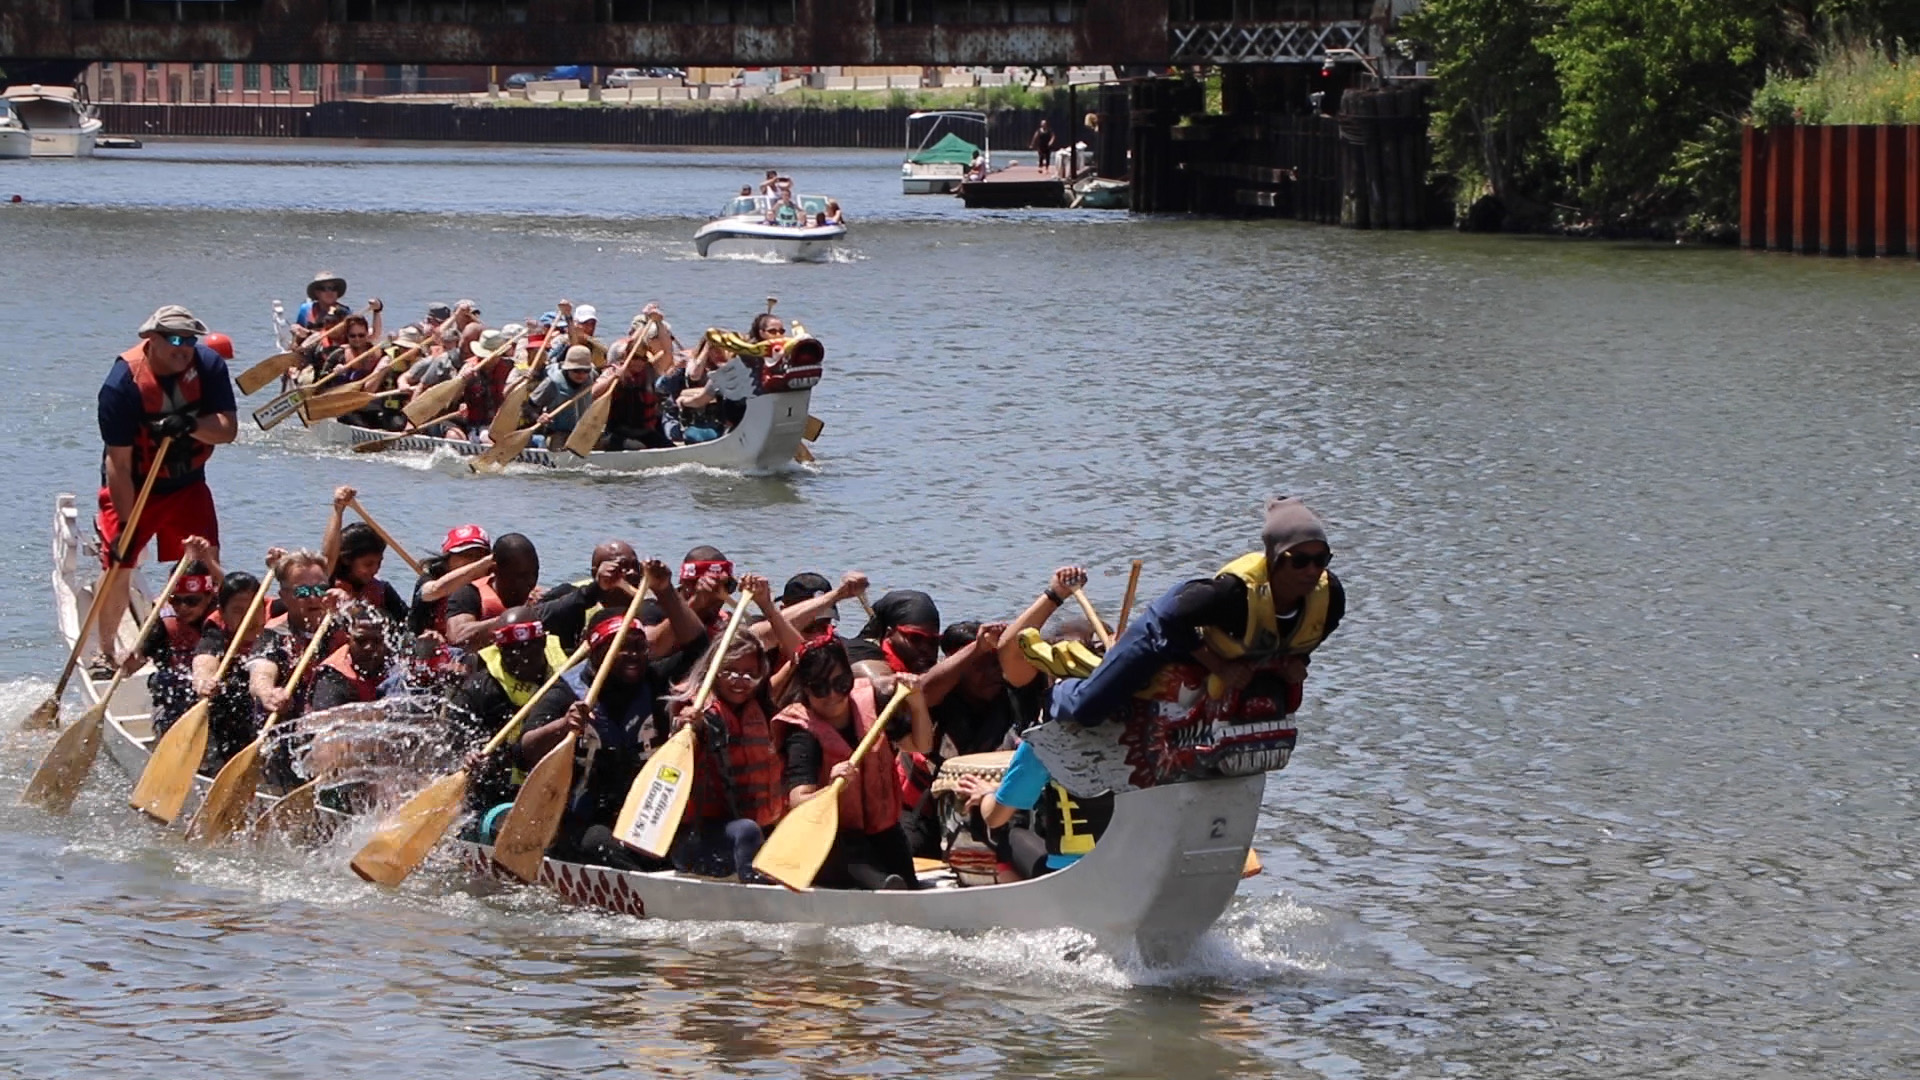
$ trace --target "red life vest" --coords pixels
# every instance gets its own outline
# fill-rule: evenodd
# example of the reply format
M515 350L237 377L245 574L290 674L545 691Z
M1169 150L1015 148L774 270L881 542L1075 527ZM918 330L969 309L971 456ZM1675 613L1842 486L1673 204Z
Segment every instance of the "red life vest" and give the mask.
M479 594L481 603L479 619L484 620L496 617L504 613L506 606L495 589L493 574L472 582ZM443 612L441 618L443 626L445 617Z
M372 702L378 697L378 683L360 675L352 661L349 650L345 645L333 651L321 664L328 668L345 678L360 702Z
M162 615L161 622L166 634L167 646L175 663L191 657L203 635L202 625L191 624L180 619L176 614Z
M503 359L496 362L483 372L467 381L462 406L466 421L471 425L483 425L491 422L504 400L507 381L512 371L511 363Z
M612 402L609 408L607 425L610 429L626 432L659 430L660 426L660 400L651 378L643 377L636 382L624 379L617 381L612 392Z
M149 425L175 413L197 416L202 390L197 358L184 372L174 378L171 393L163 389L146 356L143 342L120 354L120 359L127 363L141 398L144 423L136 432L133 447L132 476L143 477L150 470L159 444ZM212 454L213 445L190 438L174 441L163 476L171 479L200 470Z
M695 775L696 786L690 802L694 821L725 822L737 816L752 819L766 830L779 820L785 810L785 793L782 784L782 761L774 744L773 727L757 704L750 701L740 713L716 698L710 702L704 718L708 727L700 732L703 760ZM717 719L727 732L724 759L705 737Z
M868 752L842 789L839 797L840 827L872 835L899 825L900 799L893 756L884 745ZM851 758L852 746L838 729L811 714L803 701L787 706L774 719L811 732L821 745L822 755L816 786L823 788L830 782L832 767ZM849 698L854 723L852 735L856 741L865 735L878 718L872 683L858 678Z

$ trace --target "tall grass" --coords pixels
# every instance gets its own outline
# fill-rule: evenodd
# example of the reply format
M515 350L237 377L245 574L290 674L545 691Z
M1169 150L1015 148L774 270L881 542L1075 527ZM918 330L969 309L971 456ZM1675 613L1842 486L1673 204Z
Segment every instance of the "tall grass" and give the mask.
M1811 74L1796 78L1774 71L1754 97L1751 114L1755 126L1791 123L1816 124L1920 124L1920 59L1865 42L1857 41L1824 47Z

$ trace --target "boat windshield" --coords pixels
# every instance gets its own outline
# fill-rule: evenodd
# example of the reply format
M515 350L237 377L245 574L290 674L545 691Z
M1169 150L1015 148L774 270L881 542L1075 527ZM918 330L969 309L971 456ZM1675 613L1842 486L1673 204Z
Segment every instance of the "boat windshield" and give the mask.
M723 207L720 216L764 215L766 208L764 198L745 196L738 196L731 200Z
M803 195L798 198L802 210L810 219L825 213L828 200L825 196L809 195Z

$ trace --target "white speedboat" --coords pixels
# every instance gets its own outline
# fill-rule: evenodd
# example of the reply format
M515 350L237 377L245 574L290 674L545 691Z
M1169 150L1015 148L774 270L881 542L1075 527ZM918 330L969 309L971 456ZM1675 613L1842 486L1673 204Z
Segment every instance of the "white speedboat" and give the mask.
M827 209L827 197L812 195L797 196L797 203L782 201L776 204L769 196L742 196L729 200L717 217L697 230L694 240L699 255L730 254L773 255L789 261L818 261L827 258L833 247L846 236L845 224L821 224Z
M0 99L0 159L28 158L32 152L32 140L29 133L13 114L10 106L4 99Z
M984 173L991 170L987 115L982 112L958 110L914 112L907 119L906 157L901 168L903 194L953 194L974 166ZM916 128L923 125L918 142L915 137ZM966 131L967 137L955 131L956 126ZM978 143L970 141L969 137L978 138Z
M1136 954L1151 964L1178 963L1217 919L1237 890L1259 816L1266 775L1256 775L1157 786L1116 795L1110 824L1092 851L1071 866L1034 880L963 888L946 867L922 872L919 890L883 892L840 890L791 891L780 886L739 884L670 871L638 872L545 859L535 887L550 889L567 902L635 918L851 926L890 924L956 932L1077 928L1117 956ZM86 550L91 533L73 494L57 498L53 540L55 619L69 648L90 602L97 553ZM107 706L102 748L129 781L143 773L154 739L145 677L123 679ZM445 845L473 873L495 875L491 847L450 836ZM80 674L76 680L85 705L99 704L111 684ZM202 774L179 820L184 828L212 780ZM262 811L278 800L259 793L252 809ZM134 612L145 612L148 601L135 590ZM121 628L131 648L132 615ZM321 813L338 824L341 816L324 808Z
M8 87L0 96L9 106L15 120L25 130L31 141L30 157L85 157L94 155L96 140L103 125L74 88L33 85Z

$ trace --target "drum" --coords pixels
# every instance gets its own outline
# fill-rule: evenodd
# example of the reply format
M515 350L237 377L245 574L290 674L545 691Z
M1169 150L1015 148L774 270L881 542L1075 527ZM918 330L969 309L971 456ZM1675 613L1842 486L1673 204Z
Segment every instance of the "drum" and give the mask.
M963 886L996 884L1000 879L997 858L991 845L976 841L967 830L966 801L959 789L960 779L970 776L980 778L991 786L998 786L1013 756L1014 751L996 751L986 753L957 756L944 761L930 789L935 799L948 852L948 861L958 883Z

